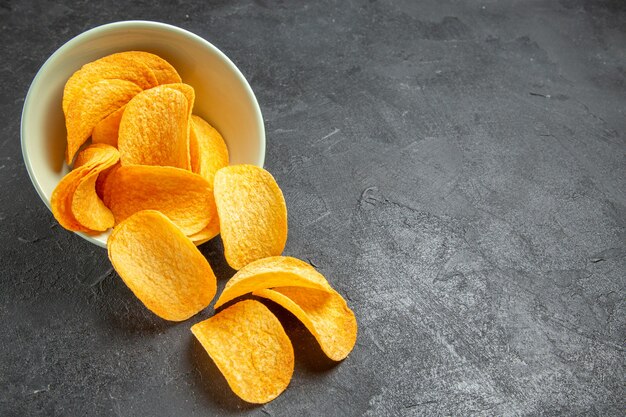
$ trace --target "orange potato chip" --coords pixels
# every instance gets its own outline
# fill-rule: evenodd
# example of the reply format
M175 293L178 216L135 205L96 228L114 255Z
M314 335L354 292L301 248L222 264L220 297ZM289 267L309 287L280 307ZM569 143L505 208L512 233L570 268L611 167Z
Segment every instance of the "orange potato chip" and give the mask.
M109 176L117 169L122 165L118 162L112 166L101 171L96 181L96 192L106 206L108 207L108 203L105 199L105 195L104 190L106 186L106 182Z
M214 194L220 221L220 231L224 245L225 257L229 265L235 269L240 269L251 262L262 258L280 255L285 247L287 236L287 211L283 194L271 174L264 169L251 165L236 165L222 168L215 173L214 185Z
M329 292L309 288L295 287L280 287L282 288L266 289L255 291L253 295L272 300L289 311L299 319L315 337L323 351L329 358L335 361L343 360L351 351L355 345L357 334L357 322L354 314L340 294L335 291Z
M74 169L76 169L85 166L93 167L98 165L107 164L112 165L111 160L117 161L119 158L119 152L112 146L105 144L91 144L79 152L76 157L74 163Z
M125 52L117 53L104 58L108 61L119 57L133 60L142 63L152 70L158 84L180 83L181 79L174 67L164 59L154 54L142 51L127 51Z
M170 84L156 87L137 94L127 105L123 113L119 127L118 148L120 152L122 166L131 164L171 166L190 170L189 149L190 108L194 103L189 103L188 96ZM175 84L175 86L182 86L185 84Z
M82 167L91 167L89 173L79 180L77 185L71 198L71 210L72 214L78 223L91 231L104 231L114 225L114 217L112 213L103 203L96 192L96 182L101 172L107 170L119 161L119 152L114 148L108 145L102 144L92 144L77 155L75 166Z
M69 105L66 116L67 140L66 161L69 165L80 146L90 137L95 126L104 118L121 107L142 90L137 85L129 81L111 79L99 81L85 88L79 96Z
M94 128L92 134L92 143L102 143L117 147L118 142L119 126L122 116L126 106L124 105L100 121Z
M53 191L50 202L52 213L61 226L68 230L88 232L90 230L83 226L77 221L72 213L71 206L72 198L80 180L88 173L90 168L82 167L73 170L63 177Z
M125 283L146 307L161 318L173 321L182 321L192 316L209 305L216 292L216 278L208 262L191 241L165 216L157 211L147 210L136 213L115 227L108 240L108 255L115 269Z
M169 84L165 84L160 87L165 88L169 88L180 92L186 96L188 103L188 116L191 117L193 108L195 101L195 90L190 85L183 83L173 83Z
M248 293L268 288L292 286L312 288L324 291L334 291L323 276L307 263L292 257L277 256L263 259L250 263L235 274L226 284L222 293L216 302L214 308L218 308L229 301Z
M72 210L73 198L81 180L92 172L98 172L116 163L119 157L119 154L116 149L107 145L98 144L89 146L79 153L76 159L76 168L63 177L53 192L51 198L51 208L54 216L61 225L68 230L88 232L93 231L82 225L75 217Z
M262 404L273 400L285 390L291 379L294 368L294 354L292 345L281 324L271 311L260 302L252 300L244 300L222 311L214 316L191 327L192 332L202 345L226 379L233 392L246 402Z
M117 170L122 167L121 163L118 161L117 163L110 167L100 172L98 179L96 182L96 189L98 194L103 201L108 208L110 204L109 198L112 185L112 180L115 176L114 175ZM107 194L107 190L109 191Z
M143 63L138 61L126 58L113 56L108 56L89 63L85 65L71 76L65 84L62 103L63 110L66 116L71 103L84 93L91 85L103 80L109 80L113 79L129 81L135 84L140 90L150 88L158 85L157 79L151 69Z
M156 210L161 212L179 227L185 235L192 235L204 229L217 214L211 185L201 176L185 170L173 167L140 165L122 165L107 176L106 180L103 185L103 202L112 210L117 224L140 210Z
M195 90L190 85L182 83L173 83L164 85L164 87L170 88L178 91L185 95L187 99L188 105L188 116L187 131L186 136L187 140L188 162L189 164L187 169L191 170L190 140L191 130L192 126L192 122L191 118L194 104L195 104ZM214 183L210 182L211 186Z
M212 184L214 179L215 173L221 168L228 166L229 162L228 150L224 141L219 132L203 119L196 115L192 115L190 142L191 170L203 176Z
M113 214L104 204L98 196L96 192L96 181L100 172L99 170L94 170L80 180L72 198L71 209L75 219L84 227L93 231L104 231L114 226L114 218Z
M198 232L189 236L196 246L200 245L210 240L219 234L219 220L216 214L211 219L209 223L205 228Z

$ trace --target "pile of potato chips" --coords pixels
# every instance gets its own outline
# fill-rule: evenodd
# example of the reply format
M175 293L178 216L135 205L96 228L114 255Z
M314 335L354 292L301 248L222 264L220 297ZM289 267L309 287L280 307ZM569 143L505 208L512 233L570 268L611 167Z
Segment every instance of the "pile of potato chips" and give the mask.
M107 242L109 257L119 276L148 309L163 319L174 321L186 320L207 307L216 295L216 278L209 263L196 246L221 234L225 257L229 265L238 271L228 282L215 304L215 309L231 304L210 318L193 326L191 330L223 374L234 393L247 402L264 403L277 397L289 384L294 368L293 347L280 322L263 303L255 299L235 300L248 294L275 302L289 311L307 327L328 357L336 361L344 359L354 347L358 330L355 316L339 293L309 264L294 258L281 256L287 240L287 211L283 195L271 173L252 165L229 165L228 149L220 133L193 111L195 96L194 88L184 83L172 65L154 54L138 51L128 51L107 56L85 65L68 80L64 90L63 103L67 132L66 162L74 166L54 190L51 200L53 215L65 229L95 234L114 228Z

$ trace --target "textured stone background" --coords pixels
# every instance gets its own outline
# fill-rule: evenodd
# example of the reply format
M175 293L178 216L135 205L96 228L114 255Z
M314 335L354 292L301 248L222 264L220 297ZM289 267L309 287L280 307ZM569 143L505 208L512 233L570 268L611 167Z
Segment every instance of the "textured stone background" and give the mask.
M59 2L2 0L0 4L1 47L0 56L0 416L48 415L203 416L215 414L416 416L453 415L624 415L626 408L626 115L626 3L622 1L325 1L207 1ZM148 313L112 271L105 252L60 228L33 190L22 162L19 140L20 113L29 84L46 58L68 39L99 24L126 19L160 20L191 30L217 45L242 69L257 95L265 118L268 141L266 165L283 188L289 209L290 233L286 254L310 260L347 297L360 322L359 338L351 357L336 366L328 362L307 332L286 313L275 308L293 339L298 363L289 390L273 402L259 408L238 401L188 330L191 324L210 316L211 308L182 324L169 325ZM233 272L224 264L219 241L201 247L217 271L221 287Z

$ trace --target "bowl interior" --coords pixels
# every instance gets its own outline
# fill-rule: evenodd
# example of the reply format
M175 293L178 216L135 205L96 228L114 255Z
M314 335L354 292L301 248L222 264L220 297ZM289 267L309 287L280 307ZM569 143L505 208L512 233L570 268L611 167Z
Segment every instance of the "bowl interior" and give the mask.
M196 94L194 113L204 118L222 134L229 150L231 164L247 163L263 166L265 151L265 136L261 112L250 86L237 68L223 53L203 39L182 29L157 22L130 21L114 23L98 27L84 33L71 40L56 51L41 68L32 83L25 101L22 116L21 136L23 156L31 179L41 198L50 209L50 196L60 180L69 170L64 161L66 131L61 104L64 85L68 78L83 65L111 53L132 50L140 50L155 53L170 62L178 71L184 82L194 87ZM105 248L108 232L93 236L77 233L86 239Z

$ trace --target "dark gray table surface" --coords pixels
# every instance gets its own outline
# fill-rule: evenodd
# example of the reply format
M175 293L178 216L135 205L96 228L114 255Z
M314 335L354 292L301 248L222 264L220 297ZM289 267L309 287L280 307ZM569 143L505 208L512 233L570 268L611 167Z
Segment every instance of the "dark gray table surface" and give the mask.
M626 2L616 1L292 1L62 2L0 1L2 40L0 52L0 416L54 415L193 416L244 414L281 416L554 415L617 416L626 413ZM347 299L357 316L360 328L356 349L339 365L326 360L314 340L292 316L273 306L294 343L296 367L291 385L277 400L260 407L239 401L189 331L191 325L212 315L212 307L180 325L165 323L146 310L112 270L105 251L60 228L32 188L20 153L19 116L29 84L46 58L71 37L102 23L132 19L159 20L193 31L218 46L242 69L261 103L268 138L266 164L284 191L289 211L289 239L285 253L312 262ZM219 239L202 246L223 286L232 273L223 260Z

